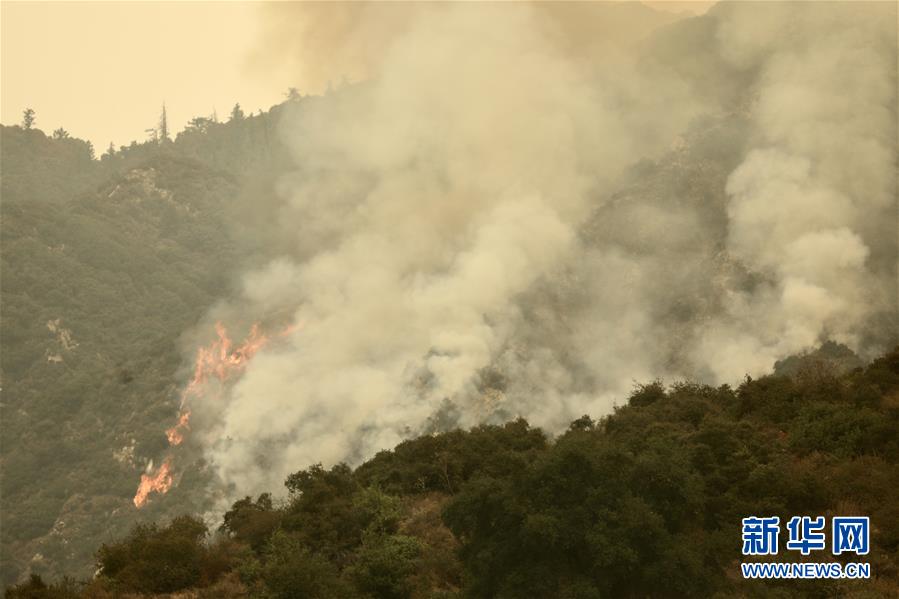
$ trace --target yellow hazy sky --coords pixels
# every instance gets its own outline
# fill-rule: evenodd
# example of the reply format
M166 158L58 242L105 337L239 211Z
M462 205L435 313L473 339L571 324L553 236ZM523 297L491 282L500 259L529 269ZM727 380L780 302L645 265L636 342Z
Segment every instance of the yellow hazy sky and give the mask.
M1 0L0 5L0 122L10 125L20 122L25 107L36 110L36 126L46 132L62 126L73 135L91 140L100 154L112 141L117 146L146 138L146 129L156 126L161 107L165 101L171 132L179 132L191 117L209 115L215 109L225 119L236 101L248 112L266 109L281 100L288 86L297 85L283 69L262 69L260 63L251 64L251 55L264 36L259 2L193 1L49 2ZM646 1L657 10L704 12L712 2L682 2Z
M248 112L267 108L280 101L290 82L272 73L256 74L247 62L259 34L258 5L247 2L19 2L0 2L0 121L5 124L19 123L25 106L36 110L36 126L48 132L62 125L73 135L90 139L100 152L113 140L117 146L146 138L145 129L155 126L162 105L165 101L171 129L178 132L190 118L216 111L225 118L236 101Z

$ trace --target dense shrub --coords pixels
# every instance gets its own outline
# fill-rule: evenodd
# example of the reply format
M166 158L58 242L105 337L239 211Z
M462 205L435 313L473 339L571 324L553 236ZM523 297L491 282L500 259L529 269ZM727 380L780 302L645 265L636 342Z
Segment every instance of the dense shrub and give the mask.
M9 597L105 597L128 592L160 593L195 587L200 597L412 599L460 597L551 598L745 596L844 596L847 589L840 581L817 581L800 587L786 582L743 581L738 572L740 519L748 514L867 514L873 521L870 560L878 575L858 590L885 597L898 588L899 511L890 498L899 484L896 444L899 437L899 348L866 367L839 374L795 368L788 375L748 379L736 390L680 382L668 388L657 382L637 387L627 404L597 421L588 416L573 421L566 432L552 441L524 421L418 437L380 454L354 470L342 464L327 469L318 464L287 477L288 500L276 505L269 494L238 500L225 515L220 538L208 539L202 521L181 517L164 527L141 525L122 541L102 546L98 554L101 577L84 587L68 582L48 586L38 577L9 590Z
M194 586L200 582L207 555L207 550L204 541L208 530L201 520L187 516L175 518L168 526L160 528L154 524L136 526L128 537L118 542L101 546L97 553L97 558L100 575L114 583L114 588L124 591L132 591L152 593L168 593Z

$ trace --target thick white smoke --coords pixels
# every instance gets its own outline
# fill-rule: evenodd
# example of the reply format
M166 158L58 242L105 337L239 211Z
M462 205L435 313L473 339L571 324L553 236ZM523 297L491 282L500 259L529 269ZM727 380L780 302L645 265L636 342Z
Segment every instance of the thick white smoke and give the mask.
M711 44L663 61L647 59L627 44L631 57L562 36L568 16L547 28L547 9L517 4L420 5L378 27L366 24L365 82L295 104L282 126L298 170L281 180L280 237L290 237L291 252L248 274L233 308L260 318L289 309L300 327L282 348L260 353L222 402L205 408L198 434L211 464L240 493L279 489L286 474L316 462L358 461L423 430L447 399L457 405L459 425L518 415L554 430L583 413L602 414L637 380L699 374L723 383L770 370L775 360L831 337L859 349L870 315L895 309L895 251L882 220L895 208L895 32L882 19L885 8L729 5L700 18L716 32ZM701 114L748 123L748 149L731 175L721 174L717 206L705 201L694 182L667 188L687 167L688 124ZM663 66L697 58L696 53L713 53L754 99L737 107L713 105L687 70ZM341 7L339 23L322 31L351 36L357 21ZM666 164L652 171L657 190L649 194L635 162ZM711 158L690 170L717 182ZM636 38L650 34L651 27L633 26Z
M725 314L708 326L697 352L721 380L732 380L747 371L766 372L776 359L809 348L826 337L859 349L864 320L874 311L896 310L895 249L899 223L896 201L897 89L896 5L890 4L839 3L806 5L791 3L765 5L763 10L752 4L734 3L723 15L718 35L723 56L738 66L758 70L752 119L755 129L754 146L728 180L729 252L745 266L768 277L768 282L749 292L734 292L728 297ZM871 263L871 244L880 244L881 264Z

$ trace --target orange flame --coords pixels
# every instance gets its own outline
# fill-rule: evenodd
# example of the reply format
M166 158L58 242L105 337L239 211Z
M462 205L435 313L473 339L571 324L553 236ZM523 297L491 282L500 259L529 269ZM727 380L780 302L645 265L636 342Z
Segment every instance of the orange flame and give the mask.
M171 446L175 446L180 445L184 439L184 431L189 429L190 410L185 409L181 413L179 417L178 423L174 426L166 430L166 435Z
M181 444L190 428L191 411L188 404L191 397L203 397L208 391L206 385L212 377L223 383L243 369L250 360L269 343L270 337L262 333L258 323L252 326L245 340L236 347L221 322L216 322L215 327L217 339L205 347L200 347L197 352L194 364L193 375L181 393L181 406L177 423L165 431L170 446L177 446ZM154 492L165 494L171 487L173 482L172 475L171 456L168 456L154 475L143 474L134 501L135 507L140 508L146 504L149 493ZM287 327L276 336L283 337L302 327L303 323Z
M194 367L194 374L183 393L182 400L193 394L198 394L198 388L208 381L211 376L223 381L227 379L236 371L240 369L269 342L269 338L260 332L258 323L253 325L247 337L242 344L232 349L233 343L229 337L225 328L221 323L217 321L215 328L218 338L207 347L202 347L198 349Z
M167 457L154 474L142 474L139 486L133 500L134 505L138 508L143 507L146 503L151 492L165 493L171 488L173 481L171 470L171 457Z
M186 406L189 397L202 395L201 389L212 376L220 381L226 381L238 370L244 367L248 361L268 343L269 338L261 333L258 323L253 325L246 339L235 348L224 326L218 321L215 328L218 339L207 346L198 349L194 367L194 374L182 393L181 403L182 407L177 424L165 431L170 444L176 446L181 444L189 427L191 412Z

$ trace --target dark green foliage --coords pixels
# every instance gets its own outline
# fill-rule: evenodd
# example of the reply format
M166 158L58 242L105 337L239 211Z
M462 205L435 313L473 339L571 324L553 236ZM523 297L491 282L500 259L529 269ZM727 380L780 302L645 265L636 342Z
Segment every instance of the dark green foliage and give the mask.
M225 124L208 117L197 117L170 143L157 143L162 139L168 139L171 133L163 110L155 139L142 143L133 142L116 150L112 142L100 160L95 160L94 149L89 142L72 136L61 127L50 136L35 128L33 110L30 119L24 118L22 126L0 126L0 195L5 203L11 201L64 203L95 190L111 177L120 176L135 168L143 168L147 162L163 157L196 160L204 166L236 177L276 179L278 173L292 166L288 153L275 131L275 125L281 117L285 105L275 105L266 113L246 117L236 105L238 117ZM289 103L299 108L305 100L295 99Z
M461 556L469 575L469 590L473 596L543 597L696 594L703 592L708 584L701 553L680 544L688 534L677 532L696 517L700 499L694 474L653 472L652 456L633 457L620 452L592 434L574 433L577 438L564 438L522 476L506 481L483 479L469 486L449 504L444 516L450 528L464 542ZM669 457L681 462L687 459L674 453Z
M8 585L27 567L57 578L65 573L89 575L92 551L110 535L123 535L134 522L130 498L148 459L159 460L168 443L163 433L177 413L176 385L183 357L180 335L193 328L214 301L224 296L243 255L250 259L258 247L258 203L273 195L273 185L292 162L273 129L284 107L275 105L270 112L227 123L201 118L170 143L147 142L109 150L95 161L90 144L61 129L48 136L35 127L0 126L0 195L2 199L0 246L2 265L0 364L3 392L0 441L4 449L0 503L4 515L0 575ZM149 508L155 518L172 513L201 506L189 489L201 476L190 470L182 481L180 497ZM247 214L236 214L233 200L241 188L254 197ZM38 565L29 563L38 545L44 558ZM240 251L235 240L234 221L239 221ZM62 329L76 345L64 347ZM300 110L304 100L296 100L291 108Z
M337 568L323 556L312 553L297 539L279 531L272 537L265 555L265 563L261 570L261 580L269 596L279 599L348 599L353 596L351 585L340 578Z
M626 406L596 425L587 417L574 422L567 432L521 471L505 476L480 476L468 482L446 507L443 519L462 542L460 556L465 567L467 592L474 597L708 596L713 593L739 594L734 563L739 559L738 522L747 514L790 515L854 510L882 523L873 536L885 572L893 572L898 533L893 505L885 499L899 480L896 442L899 437L899 413L894 396L899 388L899 348L865 368L840 377L820 374L793 379L773 376L747 382L736 391L680 383L667 390L657 383L637 387ZM753 589L776 588L755 581Z
M92 149L88 141L70 137L63 129L57 130L51 138L38 129L30 128L0 126L0 163L2 170L0 181L0 195L4 203L21 201L61 203L75 198L99 185L105 175L93 160Z
M850 457L866 454L874 454L886 448L891 441L895 444L897 430L894 422L884 420L878 412L869 408L825 402L806 405L798 413L790 438L791 447L800 454L821 451L839 457Z
M85 575L92 551L109 533L122 534L133 524L130 498L148 459L158 460L167 443L164 433L178 409L173 387L182 359L177 337L191 327L225 289L233 259L233 243L224 233L220 205L235 195L234 183L191 161L161 158L112 182L98 191L60 205L35 201L3 201L0 244L3 278L0 311L3 327L0 349L4 398L0 439L5 451L1 477L4 545L15 543L21 566L35 553L23 551L26 542L48 535L59 519L66 524L65 536L51 535L41 552L57 573L78 571ZM15 580L17 565L4 560L4 580Z
M411 596L414 589L412 577L416 570L418 559L421 553L420 543L413 537L401 535L373 535L366 539L357 552L352 566L349 570L349 576L361 593L381 599L403 599Z
M899 486L899 348L869 365L838 376L829 372L748 380L736 390L680 382L667 388L658 382L637 386L626 405L598 421L581 416L553 443L523 420L421 437L403 443L353 470L343 464L326 469L318 464L287 477L288 501L276 506L268 494L240 500L224 515L224 537L205 544L203 523L185 516L164 528L142 524L121 542L105 545L98 551L101 590L159 592L194 587L201 597L228 596L394 599L437 597L567 598L749 596L844 596L848 587L835 580L804 585L742 580L738 573L740 519L748 514L867 514L873 522L870 561L879 578L858 589L880 597L896 591L899 508L886 498ZM37 579L10 590L19 597L56 597ZM59 586L60 592L82 593L79 586Z
M313 466L288 477L289 500L277 505L267 494L238 501L225 515L220 538L207 540L202 522L180 517L167 526L140 525L120 542L103 545L98 554L104 574L87 585L31 579L7 591L10 597L67 597L199 589L198 596L325 597L613 597L799 594L840 596L844 586L743 585L735 575L737 523L747 514L867 513L875 524L871 560L879 578L871 596L896 591L899 508L893 498L899 477L899 349L866 366L844 346L826 342L819 350L777 363L775 376L749 380L736 389L679 383L666 388L660 381L637 386L625 405L599 421L585 415L554 441L524 421L419 436L373 458L358 468ZM91 145L60 128L50 137L32 127L0 127L2 215L2 438L3 579L13 581L25 567L55 578L84 564L85 549L126 531L135 519L129 500L141 471L167 447L163 432L178 408L173 386L181 358L176 340L221 296L240 257L259 249L253 233L270 210L231 211L238 188L264 202L289 160L273 129L284 110L302 110L306 99L291 93L288 104L248 117L237 105L228 123L199 116L171 142L132 144L94 160ZM742 151L741 117L700 120L687 134L696 167L648 160L632 168L628 202L675 193L669 204L702 202L707 235L694 243L720 245L726 215L719 191ZM631 217L624 211L598 210L583 232L640 253L652 239L615 219ZM151 519L202 505L191 489L203 489L202 469L188 466L179 482L180 507L173 496L160 497L143 512ZM480 391L503 390L509 383L499 371L485 368L474 383ZM677 323L704 309L701 300L673 304L667 316ZM428 429L445 432L456 420L449 402ZM693 44L689 35L672 31L665 44ZM708 281L696 281L697 298L705 298ZM224 227L226 218L242 223L238 231ZM45 561L30 562L38 546Z
M547 441L544 432L532 428L522 419L499 426L479 426L467 432L456 431L430 436L424 436L404 442L391 451L382 452L361 466L356 474L363 485L377 485L388 492L405 494L435 491L454 493L477 472L486 472L495 475L508 474L519 470L540 451L546 447Z
M313 547L331 559L343 562L351 548L359 543L366 524L366 514L355 508L355 497L360 488L348 466L339 464L327 471L318 465L291 475L285 484L291 495L291 503L286 507L282 526L285 530L294 532L309 547Z
M207 528L200 519L190 516L175 517L166 527L160 527L155 524L139 524L121 541L102 545L96 554L98 575L94 585L118 595L125 593L169 593L192 587L206 587L215 583L249 559L250 554L245 547L227 539L219 539L213 543L207 543Z
M26 130L31 130L35 121L35 111L30 108L26 108L23 112L22 128Z
M76 599L82 596L83 584L66 578L57 583L47 585L39 575L32 574L28 581L6 589L5 599Z
M120 542L102 545L97 554L97 562L101 576L112 581L117 590L156 593L174 592L200 583L206 548L203 542L207 532L206 526L200 520L186 516L175 518L167 527L159 528L154 524L136 526L130 535Z
M225 513L223 519L222 530L228 532L235 540L248 544L256 553L261 552L271 535L280 524L282 515L280 511L274 511L270 494L266 493L259 496L255 503L249 496L234 503L232 509Z
M815 351L795 356L791 356L776 363L774 367L775 374L794 377L803 376L813 376L817 373L843 374L861 366L862 362L847 346L830 341L826 341Z
M665 397L665 390L660 381L655 381L647 385L639 385L631 395L629 399L629 405L636 406L647 406Z

